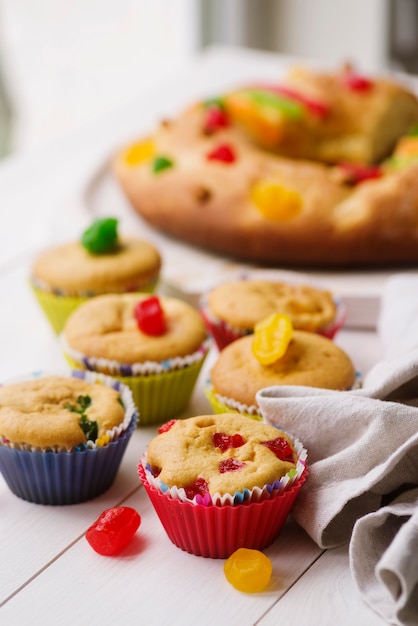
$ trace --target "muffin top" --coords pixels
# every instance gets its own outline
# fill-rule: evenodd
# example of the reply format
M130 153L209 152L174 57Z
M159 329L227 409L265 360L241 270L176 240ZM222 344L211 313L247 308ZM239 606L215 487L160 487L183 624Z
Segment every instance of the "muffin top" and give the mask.
M135 294L112 294L94 297L81 305L68 319L63 331L63 337L69 348L79 352L89 358L101 358L128 364L141 363L145 361L159 362L166 359L186 356L198 350L206 338L206 330L202 319L198 312L189 304L176 298L160 297L159 299L164 316L166 328L161 335L146 334L140 330L135 315L135 307L142 300L149 298L147 294Z
M154 475L165 484L185 488L188 496L192 499L196 493L226 494L271 484L295 467L297 459L292 442L285 433L273 426L235 414L224 414L199 416L175 421L171 428L155 437L150 443L147 450L147 461Z
M208 304L210 312L233 327L242 330L253 329L256 323L273 313L285 313L290 317L294 328L303 330L314 331L325 328L334 321L336 314L336 307L332 295L329 291L319 289L312 286L260 280L240 280L220 284L208 293Z
M124 421L125 412L119 392L102 384L94 384L75 378L59 376L46 376L37 379L10 384L0 387L0 436L15 444L23 444L43 448L56 447L69 449L86 442L91 432L91 423L97 422L97 434L94 440Z
M153 245L145 241L134 238L120 237L116 247L111 251L99 254L92 254L85 249L80 242L73 242L61 245L46 251L34 262L32 269L33 279L52 291L61 291L68 294L105 293L134 290L151 281L157 277L161 266L161 258L159 253Z
M211 381L214 392L248 406L256 405L256 392L263 388L276 385L300 385L338 390L346 390L352 387L355 381L355 368L349 356L331 340L313 333L295 330L284 355L269 365L262 365L254 355L252 350L253 336L251 335L241 338L228 345L219 355L211 371Z

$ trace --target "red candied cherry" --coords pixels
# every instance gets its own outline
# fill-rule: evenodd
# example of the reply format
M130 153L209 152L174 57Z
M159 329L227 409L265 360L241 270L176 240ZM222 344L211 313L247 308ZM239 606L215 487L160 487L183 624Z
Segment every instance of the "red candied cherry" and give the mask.
M287 440L281 437L276 438L276 439L264 442L259 442L264 446L271 450L276 456L278 458L283 461L293 461L293 451L290 445Z
M343 175L346 182L352 184L357 184L369 180L380 178L383 174L382 168L378 165L363 165L351 163L346 163L342 162L338 166Z
M229 126L229 121L228 117L226 113L221 107L214 105L210 105L206 111L205 126L205 132L211 134L217 131Z
M158 434L161 434L170 430L174 425L177 421L176 419L172 419L162 424L158 429Z
M139 301L134 308L134 314L137 321L138 327L144 334L155 336L162 335L166 330L166 324L163 310L159 298L156 296L151 296Z
M246 463L245 463L233 458L230 458L220 461L219 466L219 471L220 473L224 473L232 471L237 471L245 467Z
M103 511L96 521L90 526L86 532L86 539L92 548L101 555L110 556L114 555L121 551L131 540L139 527L142 519L135 509L128 507L115 507Z
M208 484L205 479L200 477L196 479L192 485L185 487L185 491L187 498L192 499L197 495L201 495L202 497L207 493L209 493Z
M364 76L362 76L351 71L345 71L342 76L342 81L345 86L354 91L364 92L370 90L373 84L371 80Z
M206 155L208 160L220 161L227 164L232 163L236 161L236 157L234 149L230 145L226 144L220 144Z
M228 435L224 433L215 432L212 437L213 445L218 448L223 452L230 448L237 448L245 444L246 441L240 434Z

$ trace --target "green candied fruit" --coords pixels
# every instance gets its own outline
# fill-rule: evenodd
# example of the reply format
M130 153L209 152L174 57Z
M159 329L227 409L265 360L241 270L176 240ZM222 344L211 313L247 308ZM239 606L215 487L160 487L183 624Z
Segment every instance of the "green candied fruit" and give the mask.
M174 163L172 160L166 157L162 156L159 156L155 158L155 159L152 166L152 169L154 173L158 173L166 169L173 167Z
M117 247L118 237L117 229L118 221L116 218L102 218L94 221L91 226L84 231L82 235L81 242L84 248L89 252L93 254L100 254L109 252L113 250Z
M98 436L98 425L97 421L89 420L85 412L92 405L92 401L90 396L79 396L77 399L77 405L75 406L68 403L64 406L64 408L74 413L78 413L80 417L79 423L80 427L84 433L87 440L95 441Z
M210 108L215 107L224 110L225 108L225 104L224 100L220 97L214 97L212 98L206 99L203 103L206 108Z

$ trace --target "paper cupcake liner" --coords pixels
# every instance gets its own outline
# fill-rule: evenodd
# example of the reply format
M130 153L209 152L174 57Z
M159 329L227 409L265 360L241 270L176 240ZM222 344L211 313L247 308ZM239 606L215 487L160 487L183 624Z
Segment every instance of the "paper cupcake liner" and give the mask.
M204 388L204 392L215 414L219 414L227 412L233 413L237 413L241 415L245 415L252 419L261 421L262 417L257 406L254 405L249 407L232 399L226 398L214 393L210 381L207 381Z
M189 402L204 362L208 352L208 347L206 344L198 354L198 360L191 360L190 364L184 365L180 368L153 374L135 375L124 376L120 374L112 374L112 377L126 385L131 389L134 401L139 411L140 418L139 425L144 426L162 423L177 416L185 410ZM66 352L63 353L70 366L82 368L92 367L92 363L76 360Z
M38 286L34 282L30 282L30 286L33 293L56 335L61 333L70 314L82 304L93 297L98 294L93 292L85 295L79 295L60 293L49 291ZM146 293L153 293L157 283L157 278L152 281L139 287L135 291Z
M33 503L48 505L63 505L80 503L98 496L108 489L114 481L127 446L137 421L137 412L132 399L131 391L113 379L88 372L73 371L68 374L56 373L36 373L37 377L47 375L68 375L91 382L96 382L117 388L121 393L125 408L125 419L122 425L106 433L111 439L106 445L96 445L93 441L71 450L41 450L29 447L25 448L4 442L0 443L0 470L9 488L16 496Z
M253 329L239 329L222 320L210 312L207 303L205 295L201 300L200 305L200 312L208 331L214 339L215 343L220 351L235 340L253 333ZM313 331L332 340L337 333L344 325L346 318L346 308L341 299L335 297L334 302L336 306L336 315L331 324L323 328Z
M207 506L169 497L149 483L143 464L138 465L138 473L157 514L171 542L179 548L194 555L211 558L227 558L236 550L242 547L262 550L268 547L277 537L307 477L306 467L297 480L288 488L273 497L256 502L251 502L235 505Z

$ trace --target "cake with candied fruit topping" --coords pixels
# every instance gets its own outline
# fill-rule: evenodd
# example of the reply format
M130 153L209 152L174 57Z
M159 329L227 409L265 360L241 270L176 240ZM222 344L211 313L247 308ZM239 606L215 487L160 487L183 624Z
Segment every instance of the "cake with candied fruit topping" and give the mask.
M203 415L180 420L173 420L160 428L158 435L151 441L138 467L140 477L169 537L178 547L197 555L224 558L240 547L263 549L275 539L306 477L306 451L301 444L279 428L227 412L221 415Z
M274 313L283 313L289 316L295 329L319 333L332 339L345 321L345 310L343 304L333 296L329 290L308 284L258 279L229 280L218 284L202 296L200 303L201 313L217 345L221 349L235 339L253 333L255 325L261 320Z
M30 283L35 295L56 333L60 332L69 314L80 304L93 296L106 293L145 292L153 292L158 282L162 261L160 253L152 243L133 236L123 236L118 233L118 220L113 217L96 220L82 234L79 240L65 243L49 248L37 256L31 267Z
M74 371L63 374L49 374L40 372L17 381L4 384L0 389L0 469L7 484L14 494L31 502L54 505L73 504L98 496L110 487L115 478L127 445L137 421L137 412L130 389L112 378L90 372Z

